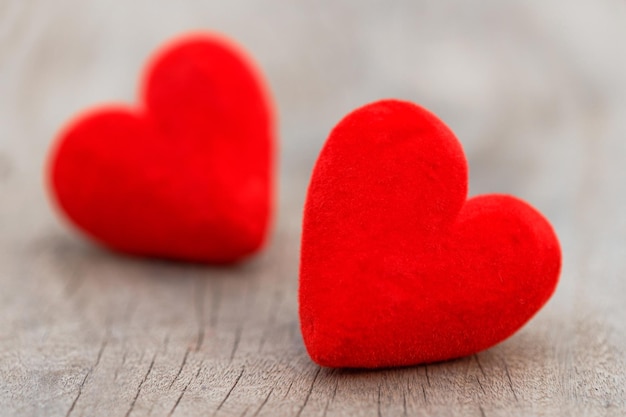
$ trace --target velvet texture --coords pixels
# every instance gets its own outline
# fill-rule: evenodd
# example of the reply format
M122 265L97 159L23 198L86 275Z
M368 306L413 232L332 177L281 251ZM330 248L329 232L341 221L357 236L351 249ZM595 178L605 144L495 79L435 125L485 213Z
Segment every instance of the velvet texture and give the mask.
M228 263L237 261L257 251L265 240L273 204L273 156L275 147L272 106L261 76L239 49L226 40L215 35L193 34L171 43L157 53L149 65L143 80L141 104L135 108L117 105L98 108L80 115L61 132L50 157L49 184L58 205L71 221L93 239L112 249L131 254L212 263Z
M306 347L312 359L322 366L369 368L402 366L440 361L472 354L488 348L512 335L542 307L554 292L560 271L561 253L557 238L551 226L543 216L523 201L507 195L484 195L467 200L467 164L461 145L450 130L433 114L411 103L389 100L366 105L346 116L332 131L314 168L305 206L302 237L299 293L301 328Z

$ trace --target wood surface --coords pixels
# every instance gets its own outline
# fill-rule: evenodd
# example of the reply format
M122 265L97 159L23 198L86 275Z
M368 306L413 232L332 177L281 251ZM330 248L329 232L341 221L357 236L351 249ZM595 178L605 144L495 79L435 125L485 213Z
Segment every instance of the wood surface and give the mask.
M626 416L626 4L622 0L501 2L422 1L166 1L0 0L0 416L515 416ZM434 110L455 130L466 150L471 168L471 193L504 192L521 196L543 211L552 220L563 245L564 265L560 284L551 302L516 335L496 347L468 358L430 365L379 371L323 370L310 361L302 343L296 311L301 209L312 164L331 127L350 109L382 97L408 98ZM76 111L100 102L133 101L136 81L143 62L155 46L173 35L191 29L211 29L229 34L249 50L267 75L276 99L281 126L280 195L273 236L265 252L234 269L130 258L107 252L87 242L57 215L47 199L43 172L46 152L59 126Z

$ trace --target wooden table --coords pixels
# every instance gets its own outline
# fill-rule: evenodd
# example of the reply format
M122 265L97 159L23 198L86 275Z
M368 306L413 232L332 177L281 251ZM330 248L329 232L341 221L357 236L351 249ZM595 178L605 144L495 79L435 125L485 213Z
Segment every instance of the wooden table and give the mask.
M352 1L161 1L2 0L0 6L0 416L396 416L626 415L626 20L626 3L617 0L550 2L480 2ZM471 166L471 193L506 192L527 199L551 219L560 237L565 257L561 282L553 299L522 331L500 345L472 357L432 365L380 371L323 370L310 361L302 344L297 313L297 290L301 210L311 167L331 127L349 110L367 102L389 96L414 100L434 110L454 129L465 146ZM110 100L132 101L136 75L150 51L169 36L191 28L212 28L232 35L254 55L270 80L280 112L281 132L280 201L274 233L267 250L251 261L231 269L128 258L92 246L56 216L46 198L42 175L47 147L61 123L82 107Z

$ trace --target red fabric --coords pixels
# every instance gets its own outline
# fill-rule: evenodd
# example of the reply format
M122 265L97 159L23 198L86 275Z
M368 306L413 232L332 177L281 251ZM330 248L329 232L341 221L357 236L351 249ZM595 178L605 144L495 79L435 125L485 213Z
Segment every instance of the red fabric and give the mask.
M264 241L273 204L273 164L274 142L273 113L262 78L242 52L227 41L212 35L196 34L176 41L157 53L148 68L142 86L142 104L135 108L116 105L92 110L78 117L63 130L50 157L49 183L58 204L73 223L97 241L113 249L132 254L214 263L223 263L236 261L258 250Z
M319 157L312 176L304 213L299 292L301 327L306 347L313 360L322 366L376 368L433 362L469 355L490 347L513 334L545 304L555 289L560 271L561 255L558 240L549 222L529 205L513 197L502 195L484 195L467 200L467 163L461 146L451 131L433 114L411 103L390 100L370 104L351 113L335 127Z

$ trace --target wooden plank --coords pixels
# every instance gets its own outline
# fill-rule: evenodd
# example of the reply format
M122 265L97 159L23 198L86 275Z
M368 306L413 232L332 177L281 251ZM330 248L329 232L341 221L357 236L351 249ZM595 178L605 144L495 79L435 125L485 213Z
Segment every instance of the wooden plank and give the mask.
M449 0L427 5L409 0L397 2L253 2L84 1L30 2L5 0L0 5L0 416L374 416L417 415L421 416L626 415L626 169L626 55L621 53L626 33L626 4L613 0L597 1L505 3L494 0L472 5ZM309 360L300 337L297 310L297 283L301 211L311 166L329 130L349 109L387 95L411 99L430 107L452 126L464 144L471 164L471 193L509 192L530 200L553 221L563 244L564 265L561 283L551 303L519 333L498 346L468 358L431 365L379 371L354 371L321 369ZM282 148L280 201L275 230L267 250L251 261L234 268L217 268L123 257L92 246L58 220L47 201L41 179L46 150L58 126L78 109L99 101L132 100L136 75L151 49L170 35L193 27L210 27L230 34L246 46L267 72L280 110Z

